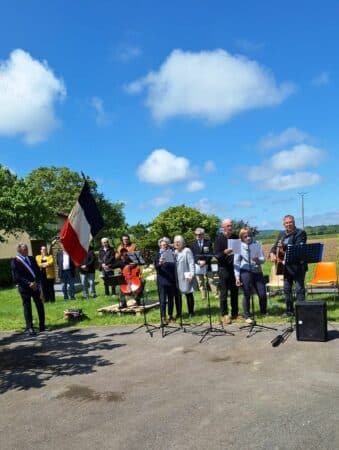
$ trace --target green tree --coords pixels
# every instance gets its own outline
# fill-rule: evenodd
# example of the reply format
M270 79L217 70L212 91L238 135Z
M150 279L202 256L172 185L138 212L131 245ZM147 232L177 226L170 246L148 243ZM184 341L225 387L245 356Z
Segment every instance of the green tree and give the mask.
M158 248L158 239L164 236L169 237L172 241L174 236L179 234L183 236L188 244L194 239L194 230L198 227L204 227L207 236L211 239L214 240L220 224L220 219L214 215L208 215L200 212L196 209L183 205L171 207L161 213L148 225L138 224L137 228L130 227L130 230L139 232L135 239L140 249L143 249L144 255L148 260L151 259Z
M26 182L34 186L37 190L42 195L49 206L55 212L69 214L79 196L84 181L81 175L65 167L58 167L53 166L49 167L41 167L32 171L26 178ZM105 198L103 194L98 191L96 182L88 177L86 178L91 188L92 193L105 222L105 227L96 237L95 241L96 245L99 245L100 238L105 235L109 237L119 235L121 231L126 227L125 217L123 211L124 203L114 203Z
M52 216L52 210L46 202L44 197L35 186L30 183L26 183L24 179L20 178L2 165L0 165L0 208L1 212L0 217L0 241L4 241L7 235L25 231L31 235L37 237L44 239L50 237L53 232L47 225Z

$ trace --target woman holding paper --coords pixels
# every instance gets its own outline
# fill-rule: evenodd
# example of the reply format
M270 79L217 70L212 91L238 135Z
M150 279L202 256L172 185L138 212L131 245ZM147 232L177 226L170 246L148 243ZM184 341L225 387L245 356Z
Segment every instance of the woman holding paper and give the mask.
M266 314L267 304L267 298L264 278L261 265L265 262L265 258L263 254L261 244L252 239L252 234L250 228L242 228L239 235L241 241L240 248L240 252L235 254L234 259L234 272L237 286L242 286L244 295L243 300L243 309L245 320L249 324L254 323L250 316L250 300L252 292L252 288L254 288L259 298L260 312L262 315Z
M190 318L192 318L194 313L194 298L193 294L195 277L195 266L194 257L192 252L189 248L185 247L185 241L183 237L179 235L174 237L174 245L176 257L176 266L178 285L179 291L186 295L188 313Z
M181 317L181 300L177 294L176 279L176 273L175 256L173 251L170 247L170 238L164 237L158 240L159 250L154 259L154 264L157 274L157 284L160 304L161 322L162 327L167 325L167 324L175 321L173 316L174 302L174 298L176 301L176 305L177 317ZM168 306L168 320L166 316L166 303Z

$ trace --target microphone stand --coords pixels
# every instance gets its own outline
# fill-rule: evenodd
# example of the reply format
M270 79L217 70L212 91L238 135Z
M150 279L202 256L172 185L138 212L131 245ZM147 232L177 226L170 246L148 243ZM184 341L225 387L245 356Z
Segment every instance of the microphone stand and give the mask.
M209 321L209 325L205 330L201 330L193 333L196 334L201 335L201 340L200 338L199 343L202 343L205 338L210 334L215 336L220 335L230 335L234 336L234 333L227 331L221 323L221 327L214 327L212 323L212 315L209 290L210 289L206 288L207 298L207 308ZM205 257L213 257L216 255L210 254L203 254L201 255L194 255L198 257L200 256Z
M270 330L277 331L277 329L272 327L265 326L257 323L255 319L254 295L253 290L253 276L254 272L252 270L251 259L250 244L247 244L248 257L251 289L251 314L253 322L251 324L242 326L241 325L240 329L248 329L248 333L246 337L248 338L259 332L263 331L265 329Z

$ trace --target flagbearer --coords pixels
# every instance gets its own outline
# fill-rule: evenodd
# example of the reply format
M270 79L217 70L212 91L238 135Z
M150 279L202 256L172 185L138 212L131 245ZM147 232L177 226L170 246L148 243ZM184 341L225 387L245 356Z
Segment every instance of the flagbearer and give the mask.
M11 269L14 282L17 284L18 290L22 298L23 304L24 316L26 324L26 332L32 336L36 334L33 325L31 298L33 298L38 313L39 323L39 331L41 332L45 331L45 315L43 302L40 298L39 281L40 283L40 271L35 259L31 256L28 256L28 248L26 244L20 243L17 246L17 256L11 260Z

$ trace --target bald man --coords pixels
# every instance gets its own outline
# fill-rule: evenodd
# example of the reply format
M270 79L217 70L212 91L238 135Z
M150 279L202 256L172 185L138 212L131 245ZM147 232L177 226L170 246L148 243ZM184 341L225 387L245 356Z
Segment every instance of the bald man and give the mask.
M219 270L220 292L220 311L222 323L225 325L232 324L232 319L235 320L243 317L239 315L238 298L238 287L236 286L236 282L234 274L234 267L233 263L234 255L232 249L228 249L228 239L238 239L238 236L233 233L233 223L231 219L224 219L222 223L223 233L217 236L215 243L214 249L218 262ZM231 307L231 316L229 315L227 299L228 295L230 291Z

